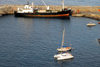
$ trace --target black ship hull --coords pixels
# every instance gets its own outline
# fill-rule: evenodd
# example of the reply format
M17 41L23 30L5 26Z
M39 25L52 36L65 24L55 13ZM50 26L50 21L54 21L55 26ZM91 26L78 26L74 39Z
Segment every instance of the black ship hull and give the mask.
M19 13L15 11L14 13L15 17L27 17L40 18L69 18L70 14L71 16L72 11L70 10L66 10L68 11L60 11L55 13L50 11L49 12L41 13L37 12L29 13Z

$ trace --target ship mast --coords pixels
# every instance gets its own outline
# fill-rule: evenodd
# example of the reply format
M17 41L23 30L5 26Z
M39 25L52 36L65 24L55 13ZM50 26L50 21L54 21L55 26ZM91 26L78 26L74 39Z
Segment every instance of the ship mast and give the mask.
M64 9L64 0L62 0L62 9Z
M34 8L34 3L32 1L32 8Z

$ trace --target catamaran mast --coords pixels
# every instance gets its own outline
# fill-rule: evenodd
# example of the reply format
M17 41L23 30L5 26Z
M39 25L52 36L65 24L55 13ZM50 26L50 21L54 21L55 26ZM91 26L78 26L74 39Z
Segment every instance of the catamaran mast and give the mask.
M61 47L63 47L64 43L64 39L65 29L65 27L63 31L62 42Z
M64 0L62 0L62 9L64 9Z

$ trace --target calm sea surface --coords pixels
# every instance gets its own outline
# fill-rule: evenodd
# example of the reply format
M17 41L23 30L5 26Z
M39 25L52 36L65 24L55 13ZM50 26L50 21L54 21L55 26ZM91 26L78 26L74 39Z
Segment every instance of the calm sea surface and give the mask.
M68 6L72 5L77 6L75 5L88 6L100 6L100 0L65 0L65 5L70 5ZM44 5L42 1L43 0L0 0L0 4L26 4L27 1L29 1L31 2L29 3L34 2L35 5ZM44 0L47 5L61 5L61 0Z
M83 18L71 17L70 20L66 19L49 19L41 18L43 19L37 18L16 18L12 15L10 16L8 16L0 17L0 67L100 67L100 44L98 44L97 39L100 38L100 25L96 23L98 22L98 21L86 18ZM64 26L66 31L65 34L65 45L68 46L69 46L70 43L73 49L74 48L71 53L74 57L74 59L62 61L58 61L54 60L53 56L57 53L56 48L60 46L62 37L62 33ZM93 22L97 24L96 26L90 28L85 25L89 22Z

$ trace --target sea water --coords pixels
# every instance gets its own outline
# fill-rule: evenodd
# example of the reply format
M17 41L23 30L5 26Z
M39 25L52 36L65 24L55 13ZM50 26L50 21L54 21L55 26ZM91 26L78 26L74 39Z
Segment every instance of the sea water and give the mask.
M100 26L97 22L99 21L93 19L85 18L79 17L81 18L75 17L70 17L70 19L53 19L47 18L49 19L43 18L28 18L14 17L13 15L10 15L6 16L0 17L0 67L100 67L100 45L97 40L99 37L100 39ZM65 39L64 45L67 46L71 46L73 49L71 53L74 57L74 59L61 61L56 61L53 57L57 52L57 50L56 49L61 46L62 36L62 32L64 28L65 27ZM92 27L88 27L85 25L89 22L93 22L96 23L96 26Z

